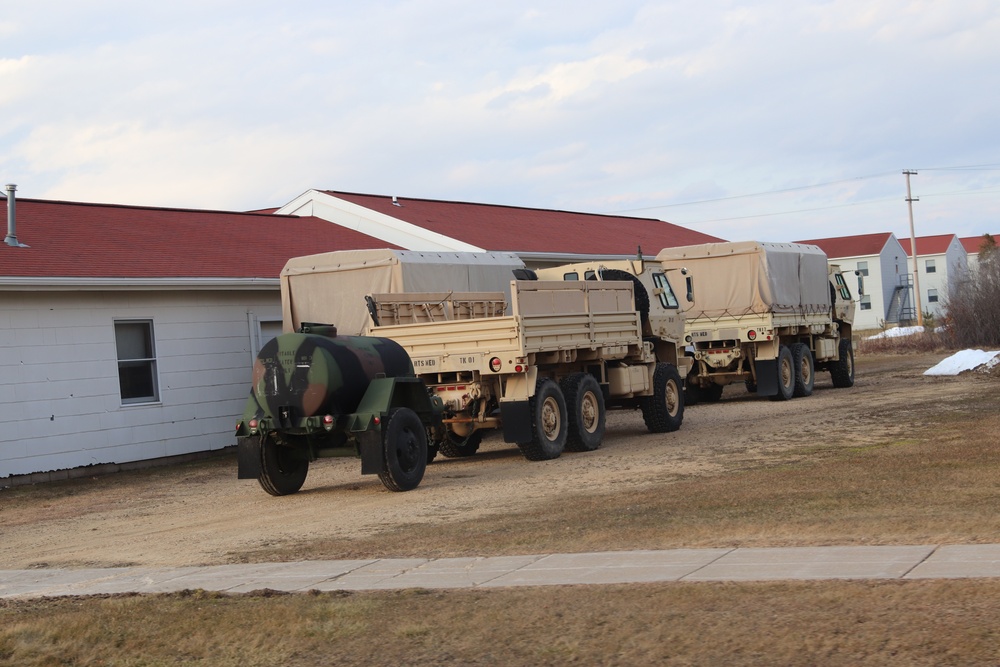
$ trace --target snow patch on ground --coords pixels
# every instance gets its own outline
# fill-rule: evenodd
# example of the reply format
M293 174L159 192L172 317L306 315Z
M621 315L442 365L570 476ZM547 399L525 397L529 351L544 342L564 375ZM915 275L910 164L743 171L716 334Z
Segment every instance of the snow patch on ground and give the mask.
M924 375L952 376L968 370L978 370L982 372L988 372L1000 363L1000 351L967 350L963 350L945 359L933 367L924 372Z
M911 327L899 327L888 329L872 336L867 337L867 340L871 340L902 337L924 332L924 326L913 326Z

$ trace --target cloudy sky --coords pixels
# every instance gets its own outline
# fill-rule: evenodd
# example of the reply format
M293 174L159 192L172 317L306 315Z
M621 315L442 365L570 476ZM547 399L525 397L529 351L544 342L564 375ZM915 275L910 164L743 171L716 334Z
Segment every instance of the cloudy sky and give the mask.
M234 210L282 205L309 188L655 217L731 240L785 241L883 231L909 237L904 169L918 172L911 179L916 235L1000 233L1000 4L992 0L778 0L475 2L452 0L286 0L174 0L170 2L0 0L0 182L17 184L22 197Z

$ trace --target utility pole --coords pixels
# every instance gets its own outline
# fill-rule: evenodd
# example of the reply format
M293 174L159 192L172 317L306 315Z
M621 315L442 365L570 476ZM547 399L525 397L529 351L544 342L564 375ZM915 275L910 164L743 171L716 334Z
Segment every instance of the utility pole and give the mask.
M920 200L911 196L910 179L910 175L917 175L917 171L905 170L901 173L905 174L907 194L906 200L908 204L911 246L911 254L913 262L914 297L918 326L923 326L923 319L920 295L920 289L916 240L914 227L912 202Z

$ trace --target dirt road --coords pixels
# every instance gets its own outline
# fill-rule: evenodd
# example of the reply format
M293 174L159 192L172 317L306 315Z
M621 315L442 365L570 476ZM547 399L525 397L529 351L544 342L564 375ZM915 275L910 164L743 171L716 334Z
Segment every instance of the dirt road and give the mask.
M141 565L173 566L226 563L246 559L244 554L270 545L315 538L339 539L369 535L402 524L442 522L533 508L558 495L617 491L667 483L682 476L702 475L752 464L768 453L801 449L804 457L815 444L854 446L887 441L904 436L908 426L982 391L996 391L996 379L973 373L955 377L925 377L921 373L947 354L859 357L857 379L852 389L833 389L827 373L819 375L813 396L778 403L747 395L742 385L728 387L721 403L689 407L679 433L649 435L638 412L611 413L603 446L597 452L566 454L555 461L532 463L523 459L516 448L495 437L486 439L479 454L468 459L438 459L430 466L420 488L406 493L388 493L375 476L361 476L358 459L327 459L312 465L303 492L278 499L265 494L255 481L237 480L234 457L226 456L207 462L0 491L0 570L39 567Z

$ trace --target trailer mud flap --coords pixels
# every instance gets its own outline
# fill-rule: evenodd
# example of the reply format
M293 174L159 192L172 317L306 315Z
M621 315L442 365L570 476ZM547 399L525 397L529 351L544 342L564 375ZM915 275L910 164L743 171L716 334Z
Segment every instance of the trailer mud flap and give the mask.
M261 474L261 446L259 437L247 437L239 439L237 446L238 479L258 479Z
M779 390L777 365L779 360L773 359L771 360L756 360L755 366L757 385L757 395L764 397L777 395Z
M510 443L523 443L532 441L531 407L529 401L502 401L500 405L500 411L504 441Z
M382 443L382 432L379 430L369 430L357 434L362 464L361 475L374 474L378 474L382 472L384 467L384 451Z

